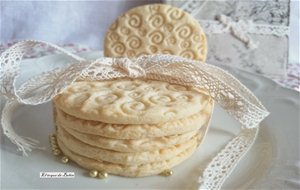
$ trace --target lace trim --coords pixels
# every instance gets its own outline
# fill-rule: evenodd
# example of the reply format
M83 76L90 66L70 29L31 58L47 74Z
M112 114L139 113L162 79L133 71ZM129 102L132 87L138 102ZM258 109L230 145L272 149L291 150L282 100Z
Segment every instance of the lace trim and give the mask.
M232 172L238 163L242 158L248 151L252 146L255 141L257 135L259 130L258 127L254 129L242 129L239 135L230 141L213 159L206 168L203 173L202 177L200 177L198 181L200 185L198 189L220 189L222 184L225 180Z
M243 19L251 19L247 21L252 23L251 27L247 27L243 28L244 33L252 34L267 35L274 35L280 37L289 35L289 27L282 24L288 25L288 1L284 2L267 2L269 1L261 2L243 2L234 0L232 1L224 1L222 6L229 6L233 9L230 14L228 18L233 18L243 25L245 21ZM209 20L202 20L200 19L198 20L206 33L207 34L214 34L227 33L231 32L229 28L221 23L217 21ZM209 1L205 0L200 1L196 0L186 0L180 7L180 8L194 16L202 10ZM251 21L252 20L263 20L270 23L275 23L270 25L266 24L258 24ZM220 9L220 5L216 7L216 14L224 13L224 9ZM251 12L257 11L257 9L262 10L256 14L259 17L251 16Z
M245 33L263 35L274 35L279 37L288 36L289 36L290 30L288 26L265 25L263 24L254 24L250 26L252 27L245 27L244 29ZM198 20L207 35L215 34L230 33L230 28L229 28L225 26L221 23L217 21L209 20L202 20L200 19Z
M193 0L189 0L185 2L180 8L186 12L187 12L194 16L199 12L205 3L206 1Z
M230 18L224 15L219 15L216 19L220 21L219 22L215 21L199 20L200 23L204 30L207 35L216 34L226 33L230 33L235 37L241 41L246 45L246 47L252 50L257 48L258 46L258 42L255 42L249 34L272 35L281 36L288 35L289 31L289 27L279 26L260 25L256 25L251 21L245 21L241 20L237 22L232 21Z
M259 124L269 113L261 103L249 90L230 74L223 70L215 66L210 65L176 56L166 55L152 55L129 59L130 58L103 58L93 61L87 61L53 44L31 40L20 42L16 44L7 50L0 56L1 72L0 79L5 82L1 89L1 94L8 99L2 113L1 122L4 133L18 148L26 157L31 150L38 147L38 142L30 138L19 136L13 129L11 123L12 114L19 104L24 104L37 105L51 100L52 98L77 79L90 80L103 80L124 77L140 78L138 77L160 80L181 85L190 86L203 89L232 116L241 123L242 127L241 133L228 144L211 162L205 170L201 179L199 188L207 188L218 189L234 168L240 159L249 149L255 140ZM24 54L36 45L50 46L73 60L77 64L72 64L63 68L54 69L31 78L22 84L20 88L16 89L15 84L16 80L20 73L20 63ZM224 166L224 172L219 173Z

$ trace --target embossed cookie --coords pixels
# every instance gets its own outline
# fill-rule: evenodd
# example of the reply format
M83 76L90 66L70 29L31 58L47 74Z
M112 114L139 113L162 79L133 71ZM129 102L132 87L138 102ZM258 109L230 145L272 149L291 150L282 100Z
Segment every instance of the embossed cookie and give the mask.
M134 139L121 139L109 138L98 135L82 133L73 129L65 127L59 125L58 127L60 130L64 130L77 139L80 139L82 142L95 147L122 152L140 152L156 150L164 148L173 146L174 145L183 143L189 140L193 137L197 135L202 135L197 131L193 131L182 134L178 134L174 135L159 137L148 138Z
M92 121L80 119L65 113L59 109L57 111L57 117L56 124L63 127L67 129L72 129L78 132L86 134L92 134L110 138L119 139L137 139L148 138L161 137L185 133L197 130L201 128L210 118L212 111L213 105L210 101L201 112L188 117L163 123L157 124L113 124L100 122L96 121Z
M195 136L183 143L170 146L170 147L148 151L128 153L129 152L122 152L109 150L89 145L74 137L67 132L61 128L59 128L58 133L58 139L63 142L66 147L74 152L96 160L107 161L113 163L121 164L126 165L137 165L149 163L157 162L169 159L177 155L190 147L197 145L197 140L196 136Z
M210 98L206 95L197 92L188 87L173 85L166 82L150 80L130 79L119 79L110 81L76 82L72 84L60 94L54 98L54 103L57 108L70 115L86 120L99 121L112 124L159 124L191 116L202 111L208 103Z
M104 44L104 55L111 57L133 57L148 54L166 54L179 55L183 57L202 61L206 61L207 48L207 44L205 35L198 21L194 19L191 15L178 8L163 4L152 4L134 8L128 11L117 19L110 27L106 34Z
M154 175L158 174L167 169L169 169L179 164L183 161L190 157L197 147L197 143L177 155L169 159L157 162L150 163L137 165L129 165L117 164L105 161L98 160L92 159L74 152L66 147L62 141L58 140L58 144L63 153L73 161L82 167L91 170L95 169L101 171L105 171L111 174L130 177L140 177Z

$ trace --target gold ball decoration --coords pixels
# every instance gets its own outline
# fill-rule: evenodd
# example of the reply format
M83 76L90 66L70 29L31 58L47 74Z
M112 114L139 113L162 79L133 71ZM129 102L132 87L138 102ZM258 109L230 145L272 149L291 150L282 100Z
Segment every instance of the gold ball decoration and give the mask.
M89 176L94 178L98 176L98 171L96 170L90 170L89 175Z
M108 177L108 173L104 171L99 171L98 174L98 178L100 179L104 179Z
M51 144L52 151L56 149L60 149L59 148L57 144Z
M61 158L61 162L65 164L69 162L69 158L65 156L64 156Z
M61 152L59 149L53 149L52 151L53 155L58 156L62 153Z
M62 153L61 152L59 148L57 143L57 139L56 134L51 134L50 136L49 134L49 139L51 146L53 155L58 156Z
M49 134L49 140L51 144L55 141L56 141L56 135L55 134L51 134L50 136Z
M162 176L163 176L167 177L172 175L173 173L173 171L171 170L165 170L159 174Z

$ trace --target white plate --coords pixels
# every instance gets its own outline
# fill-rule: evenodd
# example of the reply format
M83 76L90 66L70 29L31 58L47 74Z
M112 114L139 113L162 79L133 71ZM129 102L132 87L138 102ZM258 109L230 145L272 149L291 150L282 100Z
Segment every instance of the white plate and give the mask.
M14 145L6 138L1 137L1 187L4 189L9 188L26 189L61 189L65 188L72 189L187 189L193 189L197 187L197 180L206 165L210 160L233 136L239 132L239 127L238 123L225 113L220 107L216 106L210 130L204 142L192 157L180 165L173 169L174 173L171 177L164 177L158 176L139 178L127 178L114 176L110 176L104 180L98 180L87 177L87 171L78 167L73 163L65 165L59 162L58 158L54 157L51 153L48 140L48 136L53 130L51 103L37 106L23 106L15 113L13 124L20 134L38 139L42 145L46 147L46 151L34 151L29 158L23 157L18 154ZM250 151L239 164L232 174L225 183L223 188L238 189L252 188L259 189L300 189L299 176L299 149L299 93L281 87L270 80L260 76L233 69L226 68L232 73L255 93L271 113L271 114L261 125L260 133L256 142ZM63 62L60 56L48 56L39 59L35 59L24 61L23 65L31 64L35 64L37 67L31 67L24 72L25 74L32 73L50 63L59 60ZM39 179L39 173L43 171L52 171L75 172L75 178L71 179ZM94 58L100 55L96 52L84 55L90 58Z

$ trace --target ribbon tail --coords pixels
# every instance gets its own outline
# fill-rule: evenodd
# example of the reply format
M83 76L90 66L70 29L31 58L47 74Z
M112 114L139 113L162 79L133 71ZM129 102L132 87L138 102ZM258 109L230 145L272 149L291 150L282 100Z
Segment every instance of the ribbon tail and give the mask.
M217 190L221 188L222 185L229 176L232 173L236 166L243 157L250 149L254 143L260 128L256 127L251 129L243 128L238 136L232 139L212 160L205 169L202 176L198 180L199 185L197 190L202 190L213 189Z
M9 138L11 142L17 145L19 151L21 151L24 156L28 156L28 152L30 152L34 149L46 149L43 147L38 146L39 142L39 141L36 140L28 137L23 137L18 135L13 128L11 122L14 111L17 108L21 105L18 101L14 100L8 100L5 104L5 105L2 111L1 123L4 134Z

